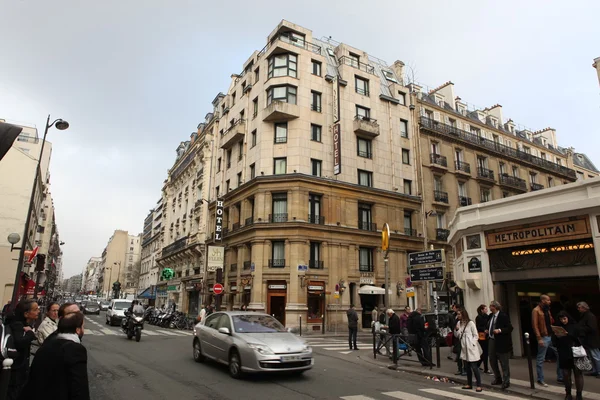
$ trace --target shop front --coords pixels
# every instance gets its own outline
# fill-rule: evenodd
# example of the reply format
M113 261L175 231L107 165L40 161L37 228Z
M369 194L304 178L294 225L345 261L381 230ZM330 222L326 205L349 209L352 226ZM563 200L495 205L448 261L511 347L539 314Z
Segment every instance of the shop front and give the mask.
M178 310L181 308L181 304L179 304L180 298L180 289L181 283L176 283L178 284L168 284L166 289L167 291L168 298L167 299L167 306L172 307L174 305L177 307L174 309Z
M285 326L286 317L287 289L287 281L267 281L267 313L276 318L279 322Z
M307 287L307 324L322 324L325 311L325 282L321 281L309 281Z
M509 316L514 327L513 338L513 350L516 355L524 355L524 333L532 334L531 317L532 309L538 305L540 295L547 294L552 300L552 311L554 315L563 309L576 318L580 317L576 309L577 302L586 301L594 313L600 313L600 288L598 262L600 247L600 235L598 227L600 220L600 179L592 179L585 182L578 182L521 196L517 196L488 203L459 209L452 224L451 239L456 255L454 268L457 284L463 289L465 305L470 314L475 315L476 308L493 300L499 301Z
M188 302L187 307L187 314L191 316L198 315L200 310L200 296L202 284L202 279L196 279L185 282L185 289L187 293Z
M241 283L240 287L238 291L241 293L241 305L243 305L247 306L250 304L251 300L252 282L252 278L250 277L242 277L241 279Z
M167 304L167 285L165 284L159 285L161 284L157 284L156 289L156 300L155 307L160 308L164 305Z

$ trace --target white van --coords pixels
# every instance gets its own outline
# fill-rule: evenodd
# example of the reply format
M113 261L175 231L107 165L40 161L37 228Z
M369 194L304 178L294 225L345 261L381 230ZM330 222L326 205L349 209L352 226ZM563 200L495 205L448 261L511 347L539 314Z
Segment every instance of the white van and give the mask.
M110 304L106 313L106 325L120 325L121 321L125 316L125 311L132 305L132 300L120 299L113 299Z

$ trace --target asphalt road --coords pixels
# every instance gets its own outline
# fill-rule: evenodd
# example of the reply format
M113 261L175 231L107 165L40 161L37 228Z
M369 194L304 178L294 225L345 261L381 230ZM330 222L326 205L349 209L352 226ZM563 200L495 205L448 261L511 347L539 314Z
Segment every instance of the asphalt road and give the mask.
M83 344L88 348L88 367L92 400L170 399L179 398L204 400L215 399L249 400L254 399L342 399L351 400L388 399L419 400L451 398L457 400L470 400L474 398L517 400L516 396L508 396L498 392L483 392L465 391L454 385L427 380L423 377L389 370L378 365L363 361L356 356L369 353L367 342L357 351L349 351L343 338L310 339L315 355L315 367L301 376L272 375L250 376L242 380L235 380L230 377L226 366L210 362L199 364L194 362L192 356L192 331L178 331L160 328L147 324L141 342L127 340L118 327L109 327L104 324L104 312L99 316L87 316Z

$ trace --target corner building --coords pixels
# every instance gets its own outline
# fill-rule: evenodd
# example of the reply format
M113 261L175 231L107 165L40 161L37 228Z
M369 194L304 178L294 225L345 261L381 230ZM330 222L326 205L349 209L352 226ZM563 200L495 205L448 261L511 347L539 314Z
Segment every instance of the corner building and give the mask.
M340 43L314 39L311 31L283 20L270 34L266 46L249 57L240 74L234 74L227 94L219 94L213 103L218 122L211 165L212 177L209 210L207 245L225 245L225 258L223 307L236 310L245 303L251 309L272 314L288 327L298 326L301 318L303 329L320 329L324 321L327 329L344 328L345 310L353 303L362 314L360 319L364 328L370 327L372 308L383 306L384 262L380 249L382 224L389 223L392 235L389 254L391 306L397 308L408 304L404 290L407 271L407 252L422 250L423 244L416 213L421 207L414 171L414 145L409 123L408 90L403 84L403 63L397 61L391 66L361 50ZM215 242L215 199L222 200L225 208L221 241ZM216 273L207 271L207 302L211 302Z

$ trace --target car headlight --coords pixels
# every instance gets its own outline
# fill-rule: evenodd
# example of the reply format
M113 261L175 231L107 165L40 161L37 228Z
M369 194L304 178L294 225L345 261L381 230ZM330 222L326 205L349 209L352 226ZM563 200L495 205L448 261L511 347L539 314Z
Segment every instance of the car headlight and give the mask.
M306 352L311 352L312 350L312 348L308 345L305 344L303 347L303 351Z
M142 322L143 320L143 318L141 317L135 317L135 321L138 322Z
M253 349L260 354L267 355L273 355L274 353L268 346L259 344L248 343L248 346Z

